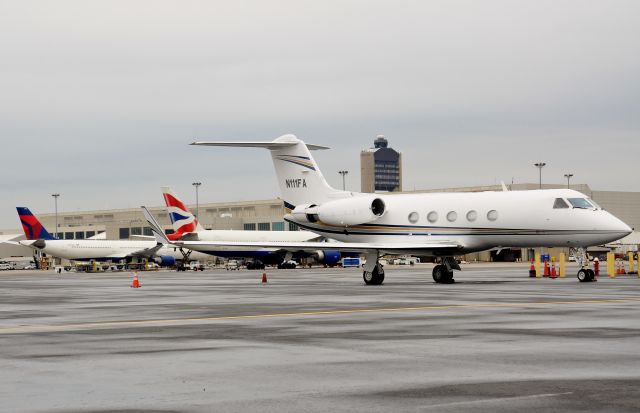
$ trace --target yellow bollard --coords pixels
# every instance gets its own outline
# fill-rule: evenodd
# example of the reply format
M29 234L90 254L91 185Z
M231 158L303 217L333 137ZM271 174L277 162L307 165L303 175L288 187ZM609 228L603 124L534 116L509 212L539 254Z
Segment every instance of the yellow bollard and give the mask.
M608 253L607 254L607 273L610 278L615 278L616 272L615 263L616 265L615 258L615 254L611 252L610 252Z
M540 253L535 253L535 264L536 276L537 278L541 278L542 277L541 270L541 257Z
M564 253L560 253L559 256L559 277L561 278L565 278L566 276L565 255Z
M148 258L144 258L144 267L145 271L148 271L149 267Z
M629 268L629 273L633 272L634 270L635 265L634 264L634 254L633 252L629 252L628 254Z
M92 263L92 272L97 272L97 263L98 262L94 261Z

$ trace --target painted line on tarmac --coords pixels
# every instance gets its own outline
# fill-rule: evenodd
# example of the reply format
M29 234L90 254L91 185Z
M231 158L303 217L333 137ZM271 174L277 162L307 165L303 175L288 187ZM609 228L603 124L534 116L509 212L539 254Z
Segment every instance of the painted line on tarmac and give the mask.
M132 327L141 326L197 324L204 322L249 319L298 317L376 313L405 312L418 311L467 309L484 308L523 308L534 306L574 305L640 302L640 298L613 298L609 299L598 299L563 301L538 301L514 303L485 303L440 305L405 307L348 309L340 310L325 310L284 313L276 313L199 317L194 317L167 319L101 321L81 323L28 325L9 327L0 327L0 334L8 334L42 332L51 332L81 330L96 328Z
M498 398L482 399L466 401L457 402L445 403L430 405L419 406L426 409L449 407L468 405L474 405L478 404L487 403L492 404L502 402L511 402L521 400L535 399L556 397L569 395L574 393L572 392L564 392L560 393L556 393L538 394L522 396L504 397Z

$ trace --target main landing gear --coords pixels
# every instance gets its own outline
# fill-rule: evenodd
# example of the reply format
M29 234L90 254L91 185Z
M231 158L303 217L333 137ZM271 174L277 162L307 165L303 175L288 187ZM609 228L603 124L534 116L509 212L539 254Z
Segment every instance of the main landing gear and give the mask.
M179 248L179 250L183 257L183 261L178 261L177 266L177 272L184 271L186 271L187 267L186 267L189 262L189 258L193 250L189 250L188 249L186 253L183 248Z
M378 262L379 255L378 251L369 251L366 256L366 264L364 265L363 278L366 285L381 285L384 280L384 271L383 266Z
M381 285L384 280L384 275L385 275L383 267L380 263L376 262L376 264L372 271L366 271L366 268L363 274L363 279L366 285Z
M460 266L454 257L445 257L441 264L436 265L433 269L432 274L433 279L436 283L449 284L456 282L453 277L453 269L461 270Z

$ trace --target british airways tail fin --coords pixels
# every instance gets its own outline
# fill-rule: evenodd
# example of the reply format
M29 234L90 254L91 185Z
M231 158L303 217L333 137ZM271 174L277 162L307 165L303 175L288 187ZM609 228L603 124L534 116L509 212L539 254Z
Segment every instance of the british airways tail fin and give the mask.
M162 187L163 195L165 202L173 227L174 233L168 235L170 240L176 240L181 238L184 234L194 232L203 231L204 229L200 224L197 219L189 210L186 206L169 187Z
M280 137L270 142L231 142L227 141L217 142L195 142L191 145L212 146L243 147L258 147L270 150L282 196L286 208L293 209L298 205L319 204L334 198L339 198L349 196L347 192L337 190L329 186L309 150L330 149L323 146L306 144L295 136L289 134Z
M24 207L16 207L17 211L27 240L36 240L41 239L48 240L52 240L57 239L48 232L40 222L31 212L28 208Z

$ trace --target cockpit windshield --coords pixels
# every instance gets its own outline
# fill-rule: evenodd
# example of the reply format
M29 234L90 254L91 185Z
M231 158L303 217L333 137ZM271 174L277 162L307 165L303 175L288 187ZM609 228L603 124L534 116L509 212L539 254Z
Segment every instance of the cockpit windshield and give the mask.
M597 203L590 198L588 198L588 202L592 204L596 209L602 209Z
M589 209L593 209L594 207L587 199L583 198L568 198L569 203L575 208Z
M561 198L556 198L553 207L555 209L565 209L569 208L569 205Z

